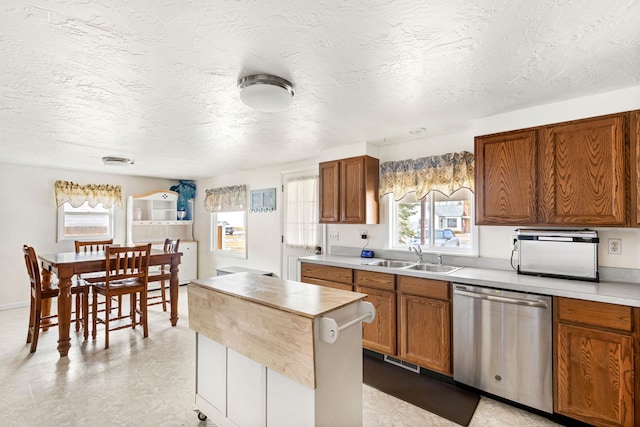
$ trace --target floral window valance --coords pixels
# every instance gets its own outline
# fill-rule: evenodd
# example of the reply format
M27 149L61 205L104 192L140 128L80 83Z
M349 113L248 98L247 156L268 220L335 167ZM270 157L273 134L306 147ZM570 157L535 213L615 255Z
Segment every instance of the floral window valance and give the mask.
M380 197L386 194L393 193L394 200L399 200L410 192L416 192L416 198L420 199L432 191L439 191L448 196L452 195L456 191L462 188L467 188L474 192L474 154L465 151L457 153L448 153L443 155L398 161L383 162L380 167L380 186L379 191Z
M206 210L210 212L229 212L246 210L247 204L247 198L246 185L233 186L216 188L206 190L206 195L204 203Z
M67 202L76 208L87 202L90 207L94 207L101 203L105 209L111 208L114 204L122 208L123 206L121 190L121 186L117 186L105 184L94 184L80 185L72 182L59 180L55 182L55 187L56 203L58 207Z

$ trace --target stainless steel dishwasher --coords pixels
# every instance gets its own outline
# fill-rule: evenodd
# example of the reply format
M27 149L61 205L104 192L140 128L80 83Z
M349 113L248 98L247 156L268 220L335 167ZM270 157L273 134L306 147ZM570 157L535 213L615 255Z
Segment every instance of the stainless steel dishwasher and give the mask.
M550 413L553 411L552 358L552 297L454 283L453 310L453 348L454 380L518 403Z

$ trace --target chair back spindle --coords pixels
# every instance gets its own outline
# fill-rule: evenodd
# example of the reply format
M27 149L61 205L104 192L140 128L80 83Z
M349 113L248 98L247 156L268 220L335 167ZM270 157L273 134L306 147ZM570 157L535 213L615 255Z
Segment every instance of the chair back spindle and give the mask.
M109 240L87 241L81 241L75 240L75 253L83 253L100 252L105 251L106 246L113 244L113 239L107 239Z

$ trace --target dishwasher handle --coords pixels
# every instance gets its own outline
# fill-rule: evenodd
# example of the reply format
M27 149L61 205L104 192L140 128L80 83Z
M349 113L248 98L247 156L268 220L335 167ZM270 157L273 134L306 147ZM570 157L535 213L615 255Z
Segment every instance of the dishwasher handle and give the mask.
M530 306L528 307L548 308L547 302L539 300L534 301L522 299L506 297L494 295L489 295L481 293L478 293L466 290L455 288L454 293L456 294L474 298L497 302L519 305Z

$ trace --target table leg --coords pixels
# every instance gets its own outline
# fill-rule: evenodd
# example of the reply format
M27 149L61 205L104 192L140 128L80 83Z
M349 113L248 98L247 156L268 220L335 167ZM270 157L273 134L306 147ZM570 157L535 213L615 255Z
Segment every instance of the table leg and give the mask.
M178 306L179 284L178 274L180 258L178 257L171 259L170 274L170 302L171 310L170 319L172 326L176 326L178 321Z
M52 285L51 280L52 273L47 269L43 269L41 275L41 284L43 290L47 290L51 289ZM48 298L41 301L41 309L42 317L49 316L51 312L51 303L52 299ZM50 319L42 320L42 326L43 331L47 331L51 322Z
M72 283L71 278L74 272L70 271L58 270L59 285L58 308L58 325L59 333L58 346L57 348L61 357L67 356L70 346L70 334L71 312L72 299L70 289Z

